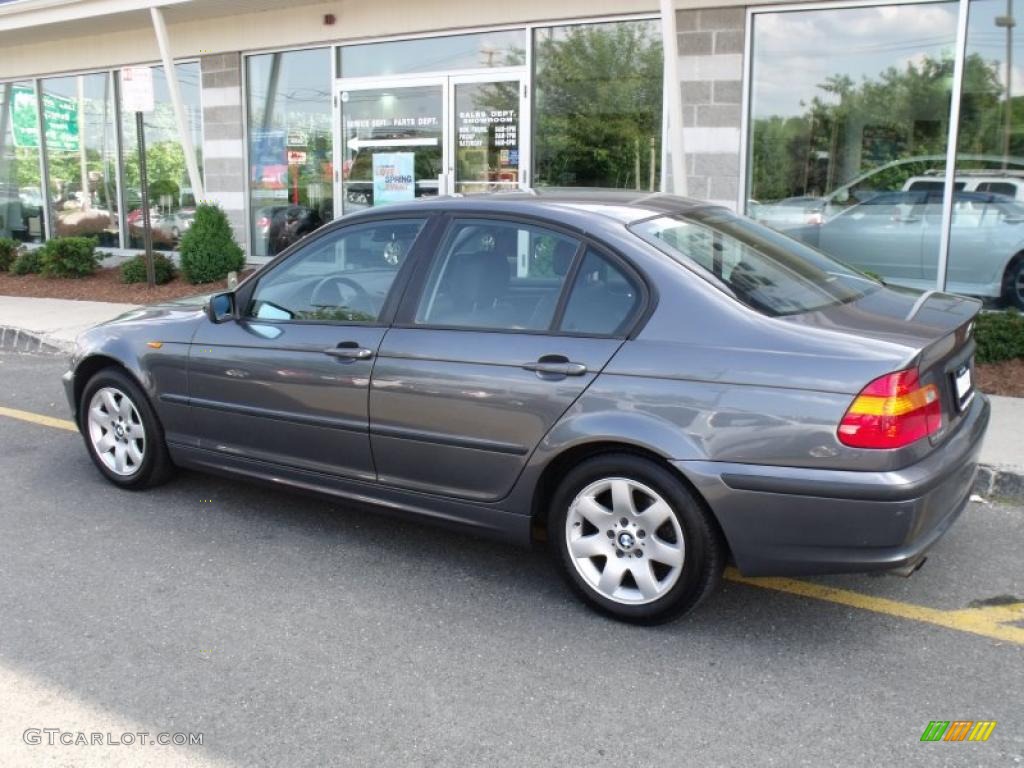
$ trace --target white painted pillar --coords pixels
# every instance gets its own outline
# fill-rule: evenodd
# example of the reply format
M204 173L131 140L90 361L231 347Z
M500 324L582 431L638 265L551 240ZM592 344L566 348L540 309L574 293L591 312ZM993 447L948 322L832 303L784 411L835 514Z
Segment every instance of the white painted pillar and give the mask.
M662 191L678 195L687 195L687 182L683 132L683 114L678 62L678 47L675 0L660 0L664 63L663 82L663 136ZM669 166L671 170L671 184L667 182Z
M174 111L181 143L184 153L189 177L194 197L197 203L205 198L205 190L198 167L195 150L185 113L170 47L162 10L156 7L151 7L151 15Z

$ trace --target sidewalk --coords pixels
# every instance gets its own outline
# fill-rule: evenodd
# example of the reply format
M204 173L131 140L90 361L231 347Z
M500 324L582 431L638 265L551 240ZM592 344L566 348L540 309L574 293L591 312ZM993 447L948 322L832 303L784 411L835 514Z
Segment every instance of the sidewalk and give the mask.
M77 335L92 326L120 315L136 307L130 304L39 298L0 296L0 348L13 348L29 351L42 347L51 351L66 351L71 348Z
M136 307L130 304L0 296L0 349L15 349L27 351L68 352L80 332L96 324L116 317ZM1024 398L991 396L992 418L981 456L982 466L975 489L983 497L1008 497L1024 499Z

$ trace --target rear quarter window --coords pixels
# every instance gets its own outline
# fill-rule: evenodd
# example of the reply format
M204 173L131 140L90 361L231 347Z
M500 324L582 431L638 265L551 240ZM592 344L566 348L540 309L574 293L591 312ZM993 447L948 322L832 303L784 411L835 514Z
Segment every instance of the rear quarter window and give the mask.
M829 257L775 231L725 210L708 208L636 222L628 227L631 231L681 264L696 271L718 288L725 291L742 303L768 316L781 316L811 311L854 300L880 287L878 282Z

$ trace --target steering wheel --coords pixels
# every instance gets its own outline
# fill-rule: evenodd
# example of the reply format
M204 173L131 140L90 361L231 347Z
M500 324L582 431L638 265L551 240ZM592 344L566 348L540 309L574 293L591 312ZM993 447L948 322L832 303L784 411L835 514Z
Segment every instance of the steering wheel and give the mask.
M369 311L375 311L372 297L360 284L349 278L338 275L328 275L320 280L313 289L310 300L310 305L317 307L336 307L340 306L365 309ZM327 286L333 286L337 292L337 297L335 301L328 300L320 294L327 290ZM348 300L342 286L351 289L354 295ZM361 303L361 307L356 306Z

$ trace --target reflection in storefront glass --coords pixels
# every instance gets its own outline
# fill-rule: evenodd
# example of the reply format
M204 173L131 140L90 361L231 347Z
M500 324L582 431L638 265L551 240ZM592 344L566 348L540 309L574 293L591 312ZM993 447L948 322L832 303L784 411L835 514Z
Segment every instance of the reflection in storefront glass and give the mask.
M90 236L96 238L100 246L117 247L119 243L118 202L117 198L116 109L112 77L108 72L42 80L42 101L50 195L50 217L54 236Z
M964 81L961 101L953 217L951 226L947 289L995 298L1024 310L1024 69L1024 43L1020 26L1024 21L1024 6L1016 0L1020 11L1015 15L1015 0L972 0L969 9Z
M38 119L35 94L31 82L0 83L0 237L11 238L23 242L40 242L43 238L43 202L39 160Z
M935 288L940 224L931 206L936 193L940 199L948 136L956 36L957 2L767 13L754 15L747 215L806 241L851 264L895 283L922 288Z
M443 168L443 89L440 85L345 91L341 95L343 207L347 211L438 194L438 178Z
M339 49L339 75L345 78L433 72L446 73L453 70L519 66L525 64L525 31L521 30L498 30L472 34L412 39L344 46Z
M247 104L251 239L254 256L274 255L333 218L333 153L331 91L331 66L329 48L263 54L247 57Z
M189 178L182 145L163 67L153 67L154 111L144 115L148 192L154 249L163 250L176 250L181 237L192 224L196 202ZM122 127L124 166L124 196L128 248L143 248L144 244L136 121L134 113L123 112ZM198 63L184 63L175 65L189 132L196 152L199 169L203 173L202 145L202 118L200 102L200 69Z
M519 79L513 81L457 84L455 90L456 171L455 192L462 194L470 194L517 187L520 179L519 170Z
M658 22L651 21L618 22L535 29L534 47L535 75L534 185L574 186L657 189L661 148L663 60Z

